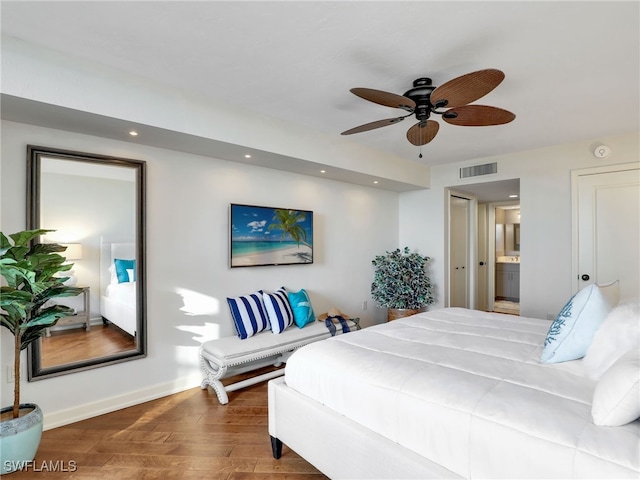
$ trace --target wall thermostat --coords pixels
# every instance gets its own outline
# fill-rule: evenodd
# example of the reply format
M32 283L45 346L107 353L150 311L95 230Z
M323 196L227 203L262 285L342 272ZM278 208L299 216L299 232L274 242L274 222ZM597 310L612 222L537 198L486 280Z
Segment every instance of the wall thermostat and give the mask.
M594 151L594 155L598 158L605 158L609 156L611 152L611 150L608 146L602 145L596 147Z

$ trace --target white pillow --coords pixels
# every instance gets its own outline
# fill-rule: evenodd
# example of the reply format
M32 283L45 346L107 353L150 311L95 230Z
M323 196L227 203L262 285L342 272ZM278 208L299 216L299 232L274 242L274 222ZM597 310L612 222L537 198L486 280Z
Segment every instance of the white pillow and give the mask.
M579 359L585 356L596 332L613 307L609 289L617 289L618 283L614 283L601 288L595 284L590 285L582 289L567 302L550 327L545 340L542 354L540 359L541 363L555 363Z
M598 382L594 394L592 406L592 416L594 424L601 426L620 426L632 422L640 417L640 350L635 348L625 353L609 368Z
M119 282L117 276L116 270L114 265L111 265L108 269L108 270L110 273L110 283L112 284L116 284L116 286Z
M603 294L610 304L612 308L619 304L620 296L619 281L617 280L607 284L599 284L598 286Z
M601 377L614 362L625 352L633 348L640 349L640 298L632 301L622 303L613 309L609 314L594 336L592 343L583 360L583 364L588 377L596 380Z

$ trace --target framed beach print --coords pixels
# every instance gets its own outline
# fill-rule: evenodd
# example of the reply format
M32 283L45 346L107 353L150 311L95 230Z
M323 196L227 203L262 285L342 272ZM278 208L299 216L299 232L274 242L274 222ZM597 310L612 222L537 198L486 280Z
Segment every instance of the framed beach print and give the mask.
M230 204L230 264L231 268L238 267L303 264L313 264L313 212L306 210L245 205L239 204Z

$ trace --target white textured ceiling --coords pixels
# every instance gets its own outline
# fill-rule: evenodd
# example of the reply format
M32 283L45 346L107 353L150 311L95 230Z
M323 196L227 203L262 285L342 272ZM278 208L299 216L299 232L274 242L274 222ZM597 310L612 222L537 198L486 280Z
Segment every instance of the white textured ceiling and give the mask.
M403 94L416 78L427 76L437 85L468 72L494 67L505 71L506 81L477 103L501 107L516 113L516 121L500 127L458 127L441 122L440 132L432 142L422 148L423 162L432 165L638 131L640 111L640 35L638 2L460 1L435 2L429 1L328 2L298 1L231 2L203 1L193 2L1 1L3 34L108 65L178 88L197 92L259 114L273 116L335 135L354 126L399 115L402 111L372 104L349 93L351 87L367 87ZM409 119L399 124L350 136L350 140L415 160L419 151L406 140L405 131L415 122Z

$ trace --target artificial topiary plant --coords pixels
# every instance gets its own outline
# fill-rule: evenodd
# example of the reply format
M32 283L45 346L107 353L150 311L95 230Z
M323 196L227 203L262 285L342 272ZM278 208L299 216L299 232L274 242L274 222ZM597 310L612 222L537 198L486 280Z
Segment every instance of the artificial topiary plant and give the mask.
M7 284L0 287L0 313L2 326L10 330L14 337L14 393L13 418L18 418L20 407L20 352L44 334L46 329L56 324L58 319L73 314L73 308L48 302L52 298L75 296L82 292L81 288L69 287L63 284L69 277L59 277L55 275L71 269L73 265L64 263L67 259L56 252L64 252L67 248L56 243L46 244L31 244L34 239L51 231L41 229L18 232L9 235L13 243L0 231L0 271Z
M432 285L426 271L426 264L431 258L412 253L407 246L402 251L398 249L375 257L372 263L375 268L374 280L371 286L371 294L378 306L394 309L420 309L435 302L432 296Z

